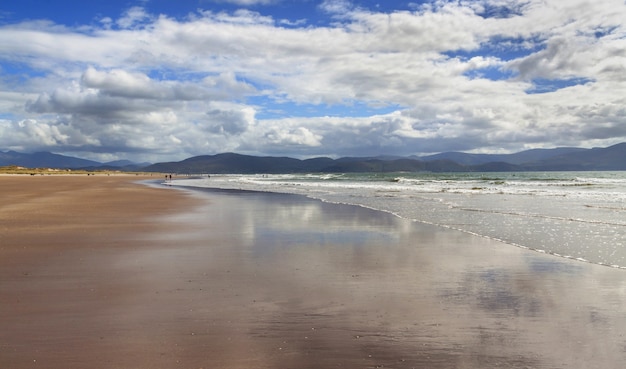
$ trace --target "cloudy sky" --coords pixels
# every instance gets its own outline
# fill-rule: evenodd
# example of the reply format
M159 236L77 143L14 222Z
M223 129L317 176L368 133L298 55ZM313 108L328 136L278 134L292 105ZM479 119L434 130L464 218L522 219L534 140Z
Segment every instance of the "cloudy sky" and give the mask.
M13 150L23 152L48 151L102 161L121 159L157 162L223 152L299 157L326 156L417 155L447 151L503 153L533 148L565 146L591 147L626 142L626 0L431 0L427 1L365 0L100 0L19 0L0 3L0 151Z

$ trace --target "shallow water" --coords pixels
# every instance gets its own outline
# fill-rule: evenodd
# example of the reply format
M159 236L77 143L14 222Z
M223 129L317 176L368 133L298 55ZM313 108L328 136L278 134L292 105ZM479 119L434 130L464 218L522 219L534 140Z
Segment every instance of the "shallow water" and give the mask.
M512 368L618 368L626 361L626 278L623 270L565 259L513 247L504 247L500 242L359 207L321 202L303 197L263 193L211 190L202 193L211 203L175 220L192 228L179 235L169 235L178 247L165 249L161 259L152 250L124 257L126 261L150 258L149 272L156 278L163 273L164 287L171 283L171 265L184 266L177 278L188 281L199 291L196 299L186 301L187 320L194 322L196 337L222 336L221 355L210 350L214 367L242 367L244 362L257 367L318 367L469 368L503 367ZM169 303L176 304L175 293Z
M174 181L174 185L239 189L300 194L330 202L359 205L396 214L404 218L460 230L523 247L564 257L617 267L626 267L626 172L532 172L526 173L460 173L434 174L430 173L283 175L234 175Z
M439 226L421 223L359 206L327 203L302 196L252 192L185 189L187 196L134 192L141 200L129 202L152 211L131 213L127 206L110 206L107 211L87 212L98 220L80 223L72 230L54 229L54 238L44 232L22 245L34 247L13 262L5 262L0 273L0 367L16 369L38 367L71 369L164 368L475 368L621 368L626 358L626 281L623 270L546 255ZM114 218L125 215L131 227L107 224ZM24 225L39 227L36 217ZM160 206L174 200L179 205Z

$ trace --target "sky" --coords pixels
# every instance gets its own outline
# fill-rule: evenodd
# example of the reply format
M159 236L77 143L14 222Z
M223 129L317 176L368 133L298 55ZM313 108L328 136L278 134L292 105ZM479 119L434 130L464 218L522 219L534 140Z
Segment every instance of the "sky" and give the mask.
M366 0L54 0L19 0L0 3L0 151L36 152L46 151L104 162L121 159L143 162L177 161L193 156L227 152L301 158L328 156L422 155L451 151L479 153L510 153L534 148L571 147L602 147L626 141L626 0L430 0L426 1Z

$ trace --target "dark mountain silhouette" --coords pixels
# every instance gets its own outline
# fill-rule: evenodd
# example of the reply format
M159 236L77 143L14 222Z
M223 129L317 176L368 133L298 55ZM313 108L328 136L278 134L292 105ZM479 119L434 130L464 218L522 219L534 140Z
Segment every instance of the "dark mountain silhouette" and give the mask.
M305 172L309 169L317 168L324 160L318 161L314 160L306 161L285 157L261 157L244 155L232 153L222 153L224 154L198 156L189 158L179 162L170 162L154 164L145 168L146 171L161 172L192 173L239 173L243 174L260 173L278 173ZM311 162L311 166L306 164Z
M123 160L104 164L92 161L45 152L25 154L12 151L0 152L0 166L16 165L31 168L43 167L68 169L144 171L168 173L263 174L322 172L336 173L343 172L483 172L506 171L555 171L626 170L626 142L609 147L588 149L575 148L538 149L503 155L475 154L452 152L422 157L404 157L390 156L368 157L347 157L336 159L321 157L302 160L288 157L251 156L233 153L196 156L181 161L152 164L138 164Z
M13 151L6 152L0 152L0 166L16 165L28 168L51 168L66 169L101 165L101 163L94 161L65 156L48 152L38 152L30 154L26 154Z
M144 168L146 171L184 173L213 173L217 174L234 173L248 174L260 173L349 172L414 172L418 171L441 172L517 171L578 170L626 170L626 143L604 148L587 149L575 148L540 149L505 155L481 155L458 153L447 153L420 158L375 157L370 158L347 157L338 159L318 158L304 160L282 157L260 157L229 153L194 157L178 162L160 163Z
M124 167L126 166L139 165L128 160L116 160L118 161L113 161L104 163L102 164L106 166L117 167ZM150 163L142 165L144 166L151 165L149 164Z
M595 148L583 151L572 152L551 157L544 160L525 164L524 167L530 170L554 170L558 171L565 170L577 171L596 170L626 170L626 143L622 143L605 148Z
M0 166L9 166L14 165L27 168L45 168L68 169L103 170L118 170L131 171L138 170L151 164L145 163L138 164L127 160L123 160L106 163L102 163L95 161L46 152L26 153L21 153L14 151L0 152Z
M451 160L459 164L466 165L476 165L496 162L500 162L519 165L532 162L537 162L561 155L567 155L576 152L584 152L588 149L578 148L574 148L564 147L566 148L542 149L533 149L511 154L472 154L460 152L448 152L427 156L419 157L420 160L429 161L442 159Z

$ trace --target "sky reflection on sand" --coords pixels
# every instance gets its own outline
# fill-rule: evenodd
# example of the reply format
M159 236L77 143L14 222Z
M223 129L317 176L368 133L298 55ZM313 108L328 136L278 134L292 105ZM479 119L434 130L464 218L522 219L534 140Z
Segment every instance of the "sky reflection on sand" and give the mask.
M299 196L248 192L192 191L209 200L208 206L200 206L179 220L184 229L165 238L155 234L164 244L162 259L153 249L125 256L127 261L150 257L151 284L161 277L174 295L160 302L165 305L176 303L175 279L190 280L203 291L186 303L196 330L210 337L227 339L248 345L246 362L262 367L377 367L480 368L500 366L518 368L561 368L618 367L626 361L626 280L624 271L541 254L460 232L412 222L384 213L352 206L329 204ZM245 359L240 355L213 355L214 364L235 367ZM182 266L172 274L172 264Z

